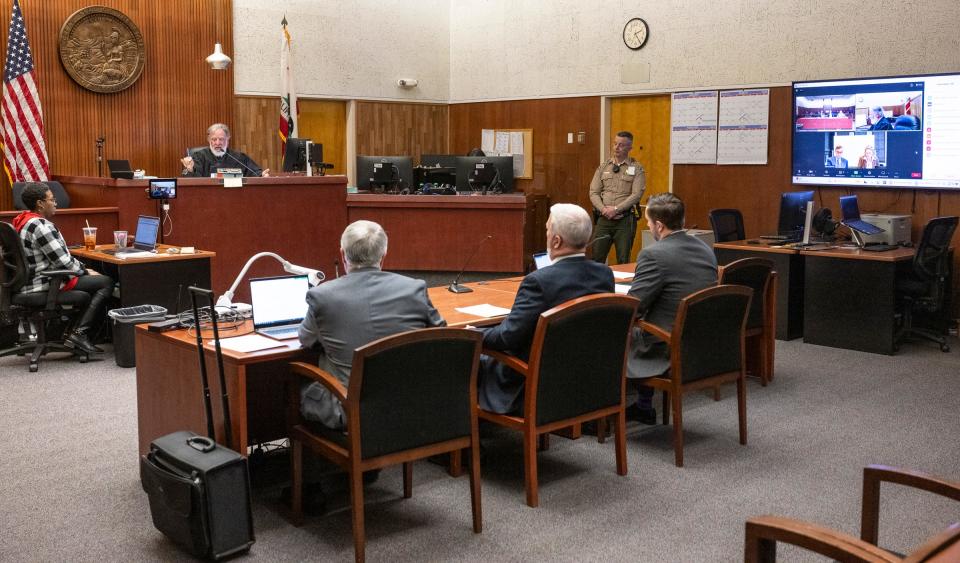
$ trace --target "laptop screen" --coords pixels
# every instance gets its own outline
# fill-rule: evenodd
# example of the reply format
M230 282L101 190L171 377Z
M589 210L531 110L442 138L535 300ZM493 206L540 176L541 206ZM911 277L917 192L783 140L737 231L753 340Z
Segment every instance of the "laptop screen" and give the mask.
M852 195L848 196L840 196L841 218L842 221L848 221L861 220L858 204L858 199L856 195Z
M536 269L540 269L547 266L553 264L547 252L542 253L538 253L533 256L535 264Z
M144 216L140 215L138 219L137 227L134 240L134 248L147 251L153 251L156 246L160 221L158 217Z
M255 329L298 323L303 320L308 308L305 298L309 286L307 275L295 275L252 279L250 283L251 301L253 320Z

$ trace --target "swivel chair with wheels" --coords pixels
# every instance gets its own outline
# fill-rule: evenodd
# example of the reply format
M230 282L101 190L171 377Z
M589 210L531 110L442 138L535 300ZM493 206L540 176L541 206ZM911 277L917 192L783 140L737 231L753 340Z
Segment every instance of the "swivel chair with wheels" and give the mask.
M935 330L914 326L914 314L919 311L938 317L942 316L950 290L949 281L951 277L950 243L958 224L958 216L932 218L925 226L921 240L917 248L909 274L898 279L896 283L896 292L902 315L902 322L894 340L897 346L907 337L913 335L938 343L942 352L949 352L950 348L946 340L945 327ZM934 324L944 324L938 319L934 319Z
M66 346L62 340L52 340L48 338L48 325L68 314L68 310L80 311L90 302L90 295L81 291L60 291L61 284L73 271L48 271L44 273L50 278L49 291L23 294L20 290L30 278L30 271L19 236L12 225L0 221L0 324L18 324L29 329L22 334L21 342L8 349L0 350L0 356L30 354L29 372L38 372L40 357L52 351L63 351L79 356L82 363L89 359L88 353Z

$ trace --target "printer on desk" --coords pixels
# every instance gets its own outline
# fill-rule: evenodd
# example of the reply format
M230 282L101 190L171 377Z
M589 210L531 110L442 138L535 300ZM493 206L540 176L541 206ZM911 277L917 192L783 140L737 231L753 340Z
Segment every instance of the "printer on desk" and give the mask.
M866 222L885 230L875 235L862 235L865 243L878 243L890 245L895 245L903 243L910 243L912 240L911 232L912 222L912 215L899 215L868 213L863 213L860 218Z

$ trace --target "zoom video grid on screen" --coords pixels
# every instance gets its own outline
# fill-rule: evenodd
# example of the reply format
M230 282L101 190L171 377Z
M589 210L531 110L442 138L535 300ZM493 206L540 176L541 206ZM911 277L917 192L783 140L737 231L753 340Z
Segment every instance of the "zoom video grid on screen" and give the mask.
M793 125L792 178L794 184L960 189L960 74L884 78L797 82L793 86Z

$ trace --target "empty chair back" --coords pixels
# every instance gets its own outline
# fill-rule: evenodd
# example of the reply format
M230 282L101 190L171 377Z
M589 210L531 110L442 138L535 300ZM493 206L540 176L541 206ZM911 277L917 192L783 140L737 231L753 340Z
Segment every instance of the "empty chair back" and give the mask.
M63 209L70 207L70 198L62 184L58 181L47 181L42 183L47 185L56 200L58 208ZM13 201L16 210L27 210L22 200L22 194L26 184L25 182L17 182L13 184Z
M673 367L679 365L683 384L711 376L741 370L743 361L743 339L746 317L753 291L746 287L734 285L721 285L702 290L687 297L681 303L673 330L671 354L680 354L679 362L672 362Z
M0 289L3 300L7 300L4 304L9 304L9 299L13 294L18 293L27 280L29 269L24 254L19 236L15 229L10 223L0 222L0 270Z
M737 209L714 209L709 212L709 217L714 233L716 242L728 242L746 239L742 213Z
M763 328L764 320L764 301L763 297L766 293L774 266L773 262L763 258L752 257L738 260L724 266L719 280L719 284L737 285L751 288L754 292L747 320L746 329Z
M635 298L613 294L596 294L575 299L543 313L538 323L531 350L530 365L534 377L528 378L526 392L534 394L536 404L526 401L525 416L531 416L529 408L537 410L534 419L537 426L621 403L625 361L630 331L638 303Z
M951 241L958 224L958 217L954 216L932 218L926 225L914 257L913 268L916 275L925 280L932 280L945 273L948 266L947 258Z
M355 350L347 400L352 404L355 397L358 408L362 459L384 455L396 451L406 450L471 434L471 407L476 404L476 375L482 339L481 333L462 329L434 328L411 331L379 340Z

